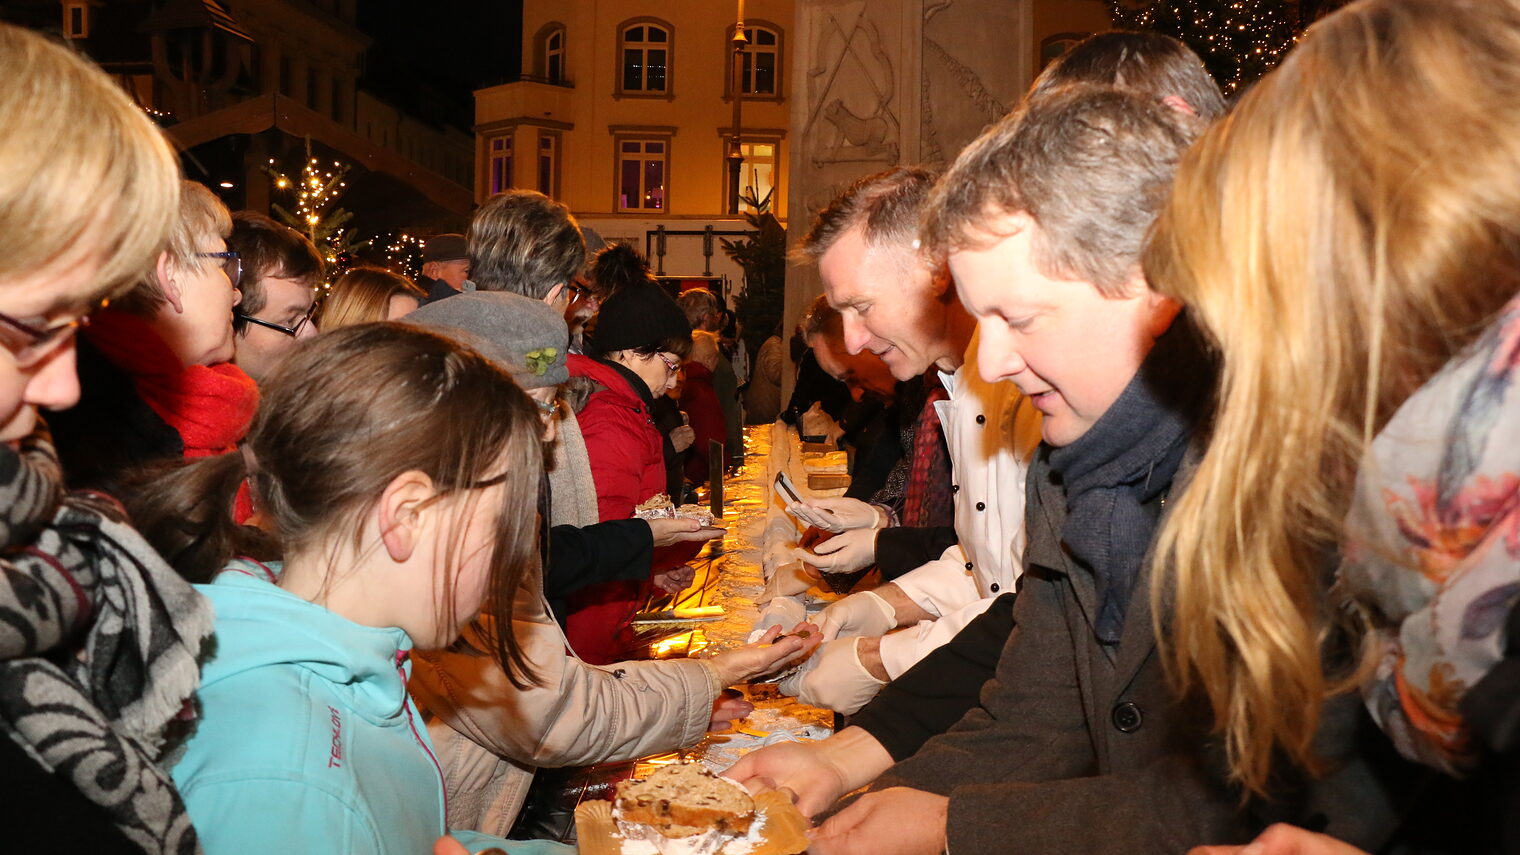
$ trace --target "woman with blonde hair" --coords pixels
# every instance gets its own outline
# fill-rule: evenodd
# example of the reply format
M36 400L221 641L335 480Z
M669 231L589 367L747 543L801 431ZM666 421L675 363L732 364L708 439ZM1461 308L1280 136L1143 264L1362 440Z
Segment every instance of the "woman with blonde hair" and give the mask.
M397 320L417 309L426 298L426 293L404 276L377 267L356 267L345 272L336 280L324 300L319 318L319 328L326 333L340 328L368 322Z
M1515 711L1516 691L1498 692L1489 677L1503 677L1506 618L1520 593L1520 270L1520 10L1513 0L1365 0L1318 24L1281 67L1245 96L1231 117L1208 133L1185 160L1146 255L1145 266L1158 290L1182 300L1223 359L1211 443L1158 541L1155 600L1172 602L1163 640L1168 663L1185 688L1202 688L1225 740L1233 779L1253 794L1266 792L1278 760L1312 771L1320 766L1312 742L1327 695L1358 685L1373 716L1404 756L1454 774L1470 771L1483 751L1515 748L1493 717ZM1363 666L1330 660L1342 631L1363 643Z
M0 580L0 793L5 793L5 850L178 853L197 850L195 834L167 773L157 766L172 724L181 723L199 678L196 656L211 627L211 608L128 526L118 505L98 495L65 494L56 454L38 409L65 410L79 399L74 336L106 298L119 297L147 275L176 222L180 193L176 158L157 128L105 74L68 50L32 33L0 22L0 209Z

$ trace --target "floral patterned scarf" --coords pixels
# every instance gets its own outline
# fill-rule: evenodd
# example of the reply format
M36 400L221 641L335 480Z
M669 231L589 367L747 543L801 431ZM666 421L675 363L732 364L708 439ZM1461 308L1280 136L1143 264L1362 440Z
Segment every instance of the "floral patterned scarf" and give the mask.
M1375 439L1358 477L1346 528L1347 536L1337 589L1370 616L1376 641L1382 648L1374 678L1363 689L1372 714L1404 756L1457 775L1472 767L1478 750L1458 708L1465 694L1505 657L1505 622L1520 596L1520 299L1517 295L1479 339L1410 397Z

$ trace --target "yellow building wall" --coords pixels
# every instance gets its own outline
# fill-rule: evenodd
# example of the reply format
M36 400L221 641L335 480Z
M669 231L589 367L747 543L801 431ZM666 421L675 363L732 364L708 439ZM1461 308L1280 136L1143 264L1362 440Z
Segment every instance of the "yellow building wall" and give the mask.
M726 73L731 66L730 29L737 11L735 4L700 0L666 0L662 2L606 2L602 0L528 0L524 5L523 46L525 75L542 76L540 37L549 24L563 24L566 32L565 76L571 87L532 82L508 84L476 92L480 167L485 178L489 138L504 121L513 122L513 186L536 187L537 142L540 129L560 132L560 198L579 216L643 218L710 218L726 216L725 190L727 138L720 134L732 125L732 102L725 97ZM771 210L785 212L789 78L788 35L794 12L791 0L746 0L746 19L775 28L782 38L777 97L745 97L741 124L747 142L779 142L773 181L776 188ZM665 211L617 212L615 132L670 134ZM667 93L658 96L618 95L620 23L646 17L667 23L673 32L667 69ZM486 180L476 185L485 193Z

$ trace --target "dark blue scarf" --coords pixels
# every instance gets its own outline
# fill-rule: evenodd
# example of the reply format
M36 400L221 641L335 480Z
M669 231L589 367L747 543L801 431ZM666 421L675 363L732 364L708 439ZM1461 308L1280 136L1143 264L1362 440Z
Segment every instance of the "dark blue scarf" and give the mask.
M1067 514L1061 533L1063 543L1080 563L1093 573L1098 603L1095 634L1101 643L1115 645L1119 642L1133 588L1159 525L1161 499L1169 490L1210 394L1215 373L1191 326L1181 314L1161 337L1120 396L1087 432L1070 445L1050 451L1049 464L1061 477L1067 500Z

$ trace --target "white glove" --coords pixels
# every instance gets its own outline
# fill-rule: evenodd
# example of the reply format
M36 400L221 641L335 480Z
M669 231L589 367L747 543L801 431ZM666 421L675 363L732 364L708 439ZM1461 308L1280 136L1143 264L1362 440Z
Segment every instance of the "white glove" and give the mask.
M846 715L854 714L875 696L885 683L870 674L862 664L857 650L858 638L847 638L823 643L799 669L779 684L780 691L810 705L827 708Z
M763 608L746 643L755 643L771 626L792 627L806 620L806 609L802 602L789 596L781 596L770 600Z
M777 540L769 544L762 555L762 574L765 579L770 579L778 567L794 562L793 545Z
M823 572L848 573L863 569L876 562L876 539L879 529L864 528L846 531L814 546L812 553L799 548L793 552L796 558L819 569Z
M857 499L841 497L812 499L804 503L789 503L786 508L787 512L800 521L828 532L841 532L846 530L866 528L878 528L885 522L875 506Z
M830 605L819 614L817 621L823 641L828 642L838 637L867 636L882 636L898 626L895 609L883 598L871 590L850 595Z

